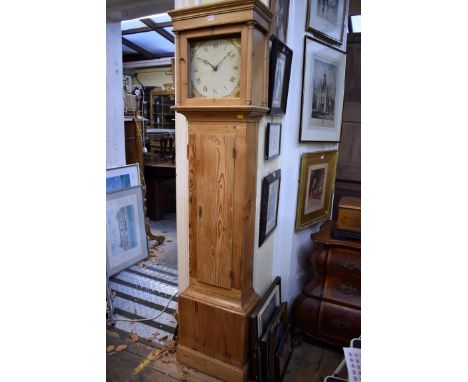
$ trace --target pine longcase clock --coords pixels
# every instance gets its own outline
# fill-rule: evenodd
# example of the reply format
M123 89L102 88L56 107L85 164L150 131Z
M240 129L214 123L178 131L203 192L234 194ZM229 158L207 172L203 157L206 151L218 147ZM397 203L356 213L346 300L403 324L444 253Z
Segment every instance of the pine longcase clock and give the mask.
M188 127L189 202L189 286L179 297L179 341L177 351L177 360L199 369L224 381L243 381L247 379L248 351L248 319L259 298L253 288L253 260L255 229L258 128L260 118L267 112L268 66L268 34L272 13L260 0L231 0L171 11L176 42L176 101L174 109L186 116Z

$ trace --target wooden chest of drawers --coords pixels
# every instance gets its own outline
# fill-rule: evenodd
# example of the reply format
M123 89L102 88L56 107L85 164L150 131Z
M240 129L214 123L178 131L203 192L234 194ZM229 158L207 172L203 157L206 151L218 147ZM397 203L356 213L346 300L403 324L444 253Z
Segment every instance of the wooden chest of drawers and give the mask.
M314 277L305 287L302 292L293 303L292 314L295 325L305 333L331 343L341 346L347 346L352 338L359 337L361 332L360 323L360 308L361 304L360 277L361 270L360 241L334 239L331 234L335 222L328 222L323 224L320 231L312 236L315 246L311 257L315 273Z

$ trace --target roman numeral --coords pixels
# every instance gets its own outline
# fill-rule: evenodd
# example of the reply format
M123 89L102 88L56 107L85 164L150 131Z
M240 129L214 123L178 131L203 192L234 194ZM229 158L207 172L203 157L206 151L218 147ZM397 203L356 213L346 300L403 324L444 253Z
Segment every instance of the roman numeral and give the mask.
M201 80L200 78L196 78L196 80L195 80L197 84L200 84Z
M204 93L205 92L206 93L208 89L205 85L203 88Z
M232 75L229 81L231 82L234 82L236 78L233 76Z
M218 42L214 42L213 45L214 48L217 49L219 44Z
M200 69L196 68L194 70L195 73L199 72L199 70Z
M217 95L217 93L216 89L213 89L213 95Z

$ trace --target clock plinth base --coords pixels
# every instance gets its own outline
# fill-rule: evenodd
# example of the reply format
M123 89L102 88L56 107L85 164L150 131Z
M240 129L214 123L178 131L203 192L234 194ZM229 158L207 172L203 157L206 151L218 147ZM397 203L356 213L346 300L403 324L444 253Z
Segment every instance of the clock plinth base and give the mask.
M228 298L202 293L190 287L179 296L179 344L177 350L177 360L207 374L225 381L246 381L249 357L249 316L259 300L258 294L252 293L243 305L240 301L234 301Z
M199 352L181 345L178 345L176 355L177 361L205 373L206 374L227 382L243 382L248 380L248 363L242 368L238 368L227 363L223 362Z

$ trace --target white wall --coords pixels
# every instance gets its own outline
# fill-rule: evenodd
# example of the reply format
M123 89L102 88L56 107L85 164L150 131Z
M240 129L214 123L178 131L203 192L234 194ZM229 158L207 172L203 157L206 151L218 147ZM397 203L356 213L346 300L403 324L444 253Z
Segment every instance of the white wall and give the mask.
M122 91L122 58L121 29L120 22L113 22L106 19L106 122L106 162L107 168L112 167L121 166L126 164L125 157L124 117L124 107Z
M254 286L258 294L267 290L268 284L278 275L282 277L282 298L292 303L293 298L299 293L304 285L310 278L311 267L308 259L312 245L310 234L318 230L318 225L296 232L294 231L297 202L300 161L302 153L333 149L339 146L335 143L299 143L299 136L301 105L303 59L304 51L304 36L307 4L307 0L295 0L290 2L288 28L287 45L293 50L293 54L287 112L284 116L274 117L274 121L282 121L282 131L281 154L277 160L263 161L264 126L261 126L259 144L259 163L257 177L257 218L256 235L258 244L258 218L260 198L260 184L265 175L281 167L281 185L277 227L274 233L260 248L256 248L254 262ZM265 121L273 117L265 117Z

